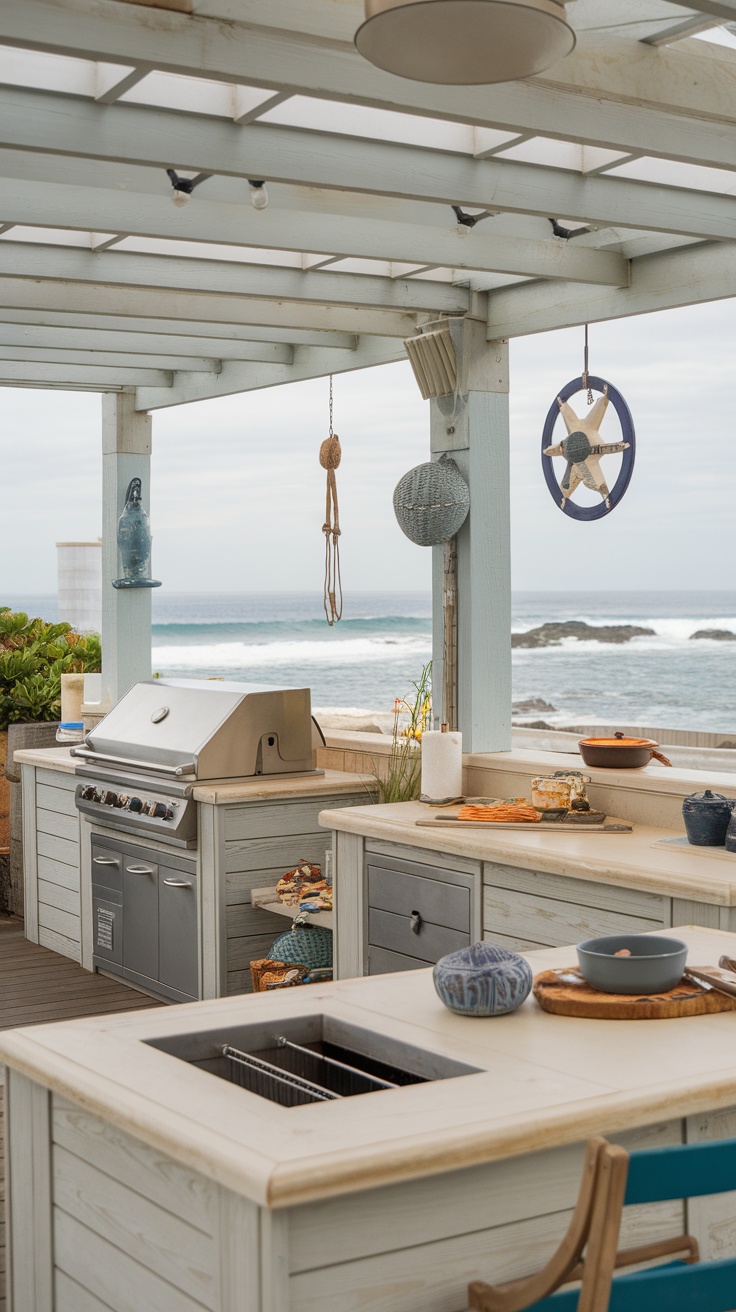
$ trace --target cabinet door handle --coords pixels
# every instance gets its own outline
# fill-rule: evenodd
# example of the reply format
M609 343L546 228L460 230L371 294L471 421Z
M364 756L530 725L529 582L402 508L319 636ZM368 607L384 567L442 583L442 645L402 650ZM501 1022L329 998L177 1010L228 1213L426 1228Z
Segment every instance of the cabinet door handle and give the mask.
M108 858L96 856L93 859L93 863L104 866L115 865L115 866L119 865L120 858Z
M179 888L191 888L192 884L191 881L164 878L163 883L168 886Z
M411 911L410 926L412 932L417 935L420 934L422 926L422 919L421 914L417 911Z
M138 875L150 875L155 873L153 868L140 865L138 866L126 866L126 872Z

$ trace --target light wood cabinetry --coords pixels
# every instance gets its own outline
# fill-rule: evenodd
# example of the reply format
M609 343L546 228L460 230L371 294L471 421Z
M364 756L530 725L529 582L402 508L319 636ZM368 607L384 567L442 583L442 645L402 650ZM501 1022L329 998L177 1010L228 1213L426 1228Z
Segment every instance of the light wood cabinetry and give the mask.
M108 843L132 860L139 852L162 876L150 890L157 917L145 912L133 923L123 926L131 957L126 968L111 957L111 969L125 968L128 978L146 988L154 956L165 995L180 1001L190 996L209 998L251 991L250 960L265 956L276 937L288 926L283 917L251 904L251 890L275 885L284 872L301 860L322 863L331 837L317 822L323 808L359 807L370 795L363 780L329 771L320 782L307 775L302 792L297 779L286 794L283 782L272 796L264 796L268 783L253 780L251 801L246 784L234 801L228 799L198 802L198 846L191 853L149 838L100 826L78 812L74 800L77 779L70 770L25 761L22 765L24 832L25 936L92 969L94 930L101 896L93 897L91 873L93 844ZM181 935L181 909L187 910L186 933L197 935L196 978L180 978L170 939ZM164 882L173 859L177 873L183 868L192 885L186 904L173 902L180 890ZM112 897L104 913L109 917L115 914ZM148 957L140 957L148 945Z
M466 944L484 938L520 952L571 945L588 938L615 933L651 932L682 923L730 931L736 930L736 897L727 863L688 850L669 853L652 843L668 831L650 830L618 837L621 865L620 878L608 848L604 862L598 859L597 836L575 837L576 853L565 852L566 836L550 835L539 863L557 866L557 870L535 868L533 853L514 852L514 860L490 859L503 837L471 832L450 836L442 850L444 831L415 828L416 803L403 806L375 806L321 817L334 830L338 977L417 969ZM411 932L414 912L421 918L420 932Z

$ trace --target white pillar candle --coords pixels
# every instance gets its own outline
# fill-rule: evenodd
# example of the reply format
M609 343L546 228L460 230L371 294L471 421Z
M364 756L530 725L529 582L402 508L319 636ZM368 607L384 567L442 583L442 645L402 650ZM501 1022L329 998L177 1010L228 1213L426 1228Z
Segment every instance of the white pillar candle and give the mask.
M462 734L458 731L424 731L421 741L421 797L435 801L462 796Z

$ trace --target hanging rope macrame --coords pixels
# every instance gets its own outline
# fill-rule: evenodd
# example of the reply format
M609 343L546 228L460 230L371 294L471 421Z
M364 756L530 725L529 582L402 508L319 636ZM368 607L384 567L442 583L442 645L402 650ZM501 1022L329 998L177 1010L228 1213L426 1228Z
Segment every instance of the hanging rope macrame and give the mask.
M343 603L340 567L339 546L340 528L336 476L335 472L341 461L341 450L339 438L333 431L333 380L330 374L329 383L329 437L321 444L319 458L321 466L327 471L326 490L326 510L323 531L325 535L325 575L323 601L326 618L330 626L341 619Z

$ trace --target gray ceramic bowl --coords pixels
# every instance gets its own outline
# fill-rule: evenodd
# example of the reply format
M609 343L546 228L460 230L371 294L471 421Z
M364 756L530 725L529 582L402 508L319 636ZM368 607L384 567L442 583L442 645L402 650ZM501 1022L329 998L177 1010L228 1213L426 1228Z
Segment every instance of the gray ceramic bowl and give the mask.
M676 986L681 980L687 956L687 945L679 939L643 934L622 934L587 940L577 945L579 968L586 981L595 988L604 992L620 994L646 994L663 992ZM616 956L615 953L625 948L631 952L630 956Z

